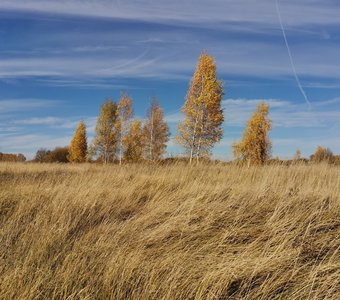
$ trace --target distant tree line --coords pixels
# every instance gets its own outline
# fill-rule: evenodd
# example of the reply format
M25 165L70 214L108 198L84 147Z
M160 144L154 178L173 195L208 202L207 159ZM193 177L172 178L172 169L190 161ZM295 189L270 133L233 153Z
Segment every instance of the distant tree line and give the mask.
M0 161L7 162L22 162L26 161L26 157L22 154L11 154L1 153L0 151Z
M34 162L64 162L81 163L89 161L96 161L106 164L115 162L119 164L146 161L157 162L163 158L170 135L169 127L164 119L164 113L156 98L152 98L145 121L133 117L133 100L125 91L117 103L111 99L106 99L101 106L95 129L95 136L92 144L88 145L86 124L81 120L68 147L58 147L53 150L39 149L35 155ZM184 117L183 121L179 123L175 142L184 147L187 159L190 163L209 160L214 145L222 140L223 134L222 126L224 119L222 104L222 98L224 94L222 81L217 78L215 59L204 51L200 56L188 90L182 110ZM273 123L269 118L269 105L261 101L247 123L241 140L232 146L235 159L237 163L251 165L261 165L265 163L272 163L280 161L271 157L272 144L269 135ZM339 163L339 156L335 156L330 149L319 146L310 158L310 162L320 162ZM298 148L292 162L305 162L308 160L302 158L301 152Z

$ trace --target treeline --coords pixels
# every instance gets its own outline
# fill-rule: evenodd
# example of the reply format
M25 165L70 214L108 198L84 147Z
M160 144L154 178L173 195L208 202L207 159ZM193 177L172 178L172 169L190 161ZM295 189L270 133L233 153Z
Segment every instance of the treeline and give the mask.
M170 134L169 128L164 119L164 112L155 98L151 101L145 121L133 117L133 107L132 98L126 93L122 93L118 103L108 98L101 106L95 129L95 136L92 144L88 145L87 140L86 124L81 120L68 147L51 150L39 149L33 161L42 162L63 162L82 163L88 161L98 161L106 164L116 162L120 164L127 162L160 161L165 153ZM214 58L204 51L200 56L186 96L182 111L184 115L184 120L178 124L178 131L174 141L185 149L186 158L190 163L209 160L215 144L221 141L223 134L222 126L224 119L222 104L222 98L224 94L222 81L218 80L216 73L216 64ZM272 145L269 135L273 123L269 118L269 105L262 101L258 106L247 123L241 140L232 146L236 163L245 163L249 165L259 165L276 161L271 154ZM325 161L329 163L339 163L339 156L334 156L330 149L319 146L310 158L311 162L318 162ZM294 161L303 161L300 150L297 150Z
M36 154L34 160L36 162L63 162L82 163L88 161L107 163L140 162L144 160L153 161L158 161L162 159L166 149L166 145L169 140L170 134L170 130L164 119L164 112L155 98L152 99L147 113L147 117L144 123L139 118L133 118L132 98L126 93L122 93L121 97L118 104L111 99L107 99L101 106L95 129L95 136L92 144L88 146L87 137L86 124L81 120L68 147L58 147L53 150L39 149Z
M1 153L0 151L0 161L7 162L22 162L26 161L26 157L22 154L21 153L17 154L11 154Z

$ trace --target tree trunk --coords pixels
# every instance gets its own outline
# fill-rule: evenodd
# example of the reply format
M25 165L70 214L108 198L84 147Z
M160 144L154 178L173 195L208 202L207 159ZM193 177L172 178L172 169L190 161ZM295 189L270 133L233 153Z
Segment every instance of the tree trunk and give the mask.
M119 156L119 165L122 165L122 129L121 132L120 136L120 140L119 153L120 151Z
M190 158L189 163L191 164L193 159L194 151L196 137L196 133L198 122L198 115L196 115L194 130L192 140L190 155Z
M152 152L153 148L152 150L153 146L153 129L154 123L153 116L153 112L152 110L151 117L151 124L150 139L150 145L149 149L150 147L149 152L151 162L153 159L153 150Z
M196 157L196 163L198 164L200 156L201 146L201 138L200 138L198 143L198 147Z

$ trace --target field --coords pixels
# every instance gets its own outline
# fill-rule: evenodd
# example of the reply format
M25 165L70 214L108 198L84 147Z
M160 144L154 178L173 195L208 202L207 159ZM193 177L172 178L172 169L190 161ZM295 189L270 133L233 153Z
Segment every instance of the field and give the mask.
M319 165L245 167L229 165L205 165L189 167L183 164L163 166L147 165L110 166L1 163L0 168L0 299L9 299L340 299L340 167Z

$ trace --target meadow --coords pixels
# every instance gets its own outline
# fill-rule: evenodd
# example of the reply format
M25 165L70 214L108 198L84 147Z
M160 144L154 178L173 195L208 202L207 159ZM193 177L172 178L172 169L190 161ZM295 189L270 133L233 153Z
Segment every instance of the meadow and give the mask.
M183 163L164 165L139 164L124 165L68 164L0 163L0 299L340 299L340 167L325 164L251 167L224 164L189 166Z

